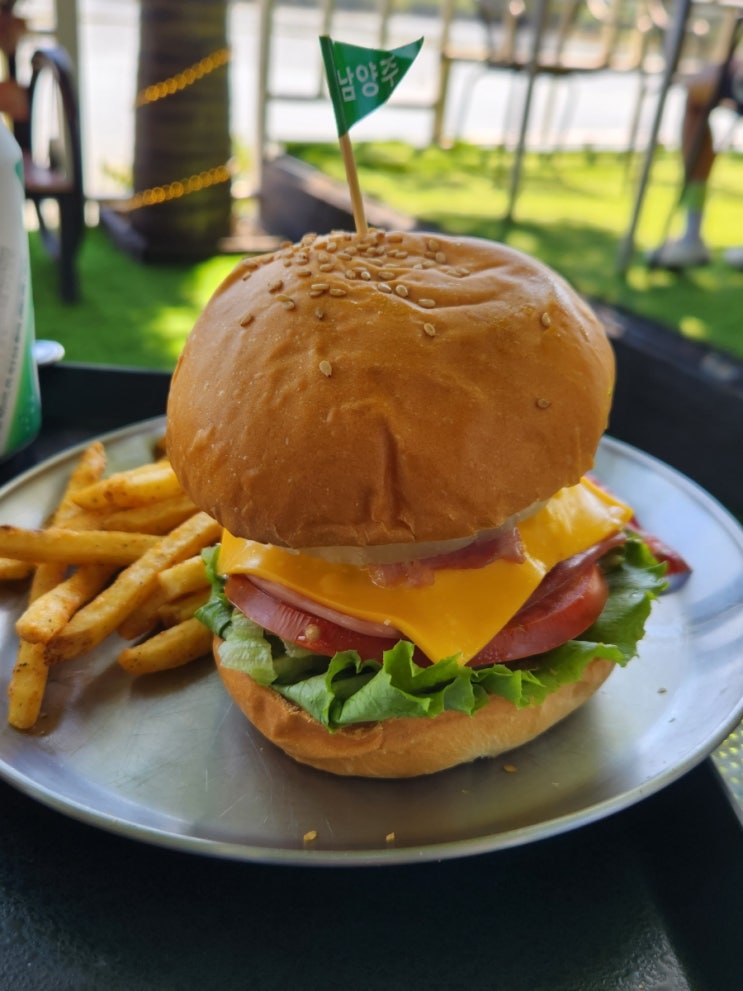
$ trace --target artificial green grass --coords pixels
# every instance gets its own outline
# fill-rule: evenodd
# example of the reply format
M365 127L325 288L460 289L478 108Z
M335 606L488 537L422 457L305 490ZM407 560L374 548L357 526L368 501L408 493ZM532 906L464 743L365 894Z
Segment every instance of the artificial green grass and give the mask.
M38 234L29 234L37 337L55 339L64 345L67 361L168 370L173 368L185 340L198 314L217 285L236 263L236 256L218 256L196 264L165 264L151 265L140 263L115 246L100 227L87 230L79 258L81 297L77 303L64 303L58 298L56 265L45 253Z
M625 277L617 272L618 245L630 218L636 165L613 153L576 152L526 156L523 182L512 223L504 223L511 156L503 151L462 144L448 150L432 147L421 151L397 142L354 146L362 191L447 232L496 238L535 255L562 273L584 294L652 319L724 352L743 358L743 273L731 270L719 260L720 249L743 241L743 156L727 153L715 165L704 231L716 254L712 265L683 274L647 270L641 254L660 240L679 190L679 156L659 152L637 234L637 252ZM197 264L140 264L113 245L102 229L89 229L80 255L81 302L65 306L58 298L56 270L34 234L30 235L38 337L52 337L65 345L67 360L166 369L172 369L188 332L210 294L237 261L235 256L216 257ZM343 168L337 145L302 145L289 150L342 180Z

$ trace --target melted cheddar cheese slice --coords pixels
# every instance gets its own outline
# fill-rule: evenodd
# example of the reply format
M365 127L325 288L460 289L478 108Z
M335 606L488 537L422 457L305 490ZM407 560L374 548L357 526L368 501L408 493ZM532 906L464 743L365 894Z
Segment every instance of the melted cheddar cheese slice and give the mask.
M220 573L252 575L280 584L312 600L345 614L395 627L422 649L427 656L436 660L458 655L463 665L493 638L524 604L551 568L618 531L632 517L632 510L586 479L577 485L561 490L540 509L519 524L526 559L522 563L498 560L478 569L438 569L433 584L423 587L380 587L373 583L366 569L346 564L336 564L290 550L235 537L224 530L219 561Z

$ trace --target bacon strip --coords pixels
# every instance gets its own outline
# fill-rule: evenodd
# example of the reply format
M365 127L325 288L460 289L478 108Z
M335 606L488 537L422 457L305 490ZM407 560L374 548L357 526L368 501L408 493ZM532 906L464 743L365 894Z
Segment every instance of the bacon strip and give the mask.
M403 585L414 587L423 587L433 584L436 570L448 568L464 570L482 567L499 559L522 564L526 556L517 523L503 525L495 534L483 539L476 539L464 547L452 552L413 561L371 565L367 566L372 582L379 587L393 587Z

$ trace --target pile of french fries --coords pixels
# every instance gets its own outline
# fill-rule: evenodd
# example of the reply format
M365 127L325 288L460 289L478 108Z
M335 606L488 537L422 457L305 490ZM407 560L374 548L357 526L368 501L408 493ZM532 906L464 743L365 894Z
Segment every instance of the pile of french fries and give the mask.
M95 441L83 452L71 473L61 500L44 527L35 530L0 524L0 582L28 582L28 603L15 624L20 643L9 685L8 723L19 730L33 729L41 713L47 681L55 666L91 651L114 633L130 643L118 652L117 662L133 676L176 668L211 652L211 634L193 615L208 598L210 591L200 551L220 540L220 525L194 505L183 492L166 456L130 470L107 474L107 455L103 444Z

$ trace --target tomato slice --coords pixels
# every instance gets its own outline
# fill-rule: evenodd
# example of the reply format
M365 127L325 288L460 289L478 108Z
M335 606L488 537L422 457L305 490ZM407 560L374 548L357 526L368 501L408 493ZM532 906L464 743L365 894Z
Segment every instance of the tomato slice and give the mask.
M608 597L608 586L600 567L590 561L586 566L566 574L562 580L551 582L549 574L542 584L550 582L551 589L540 591L541 587L513 618L468 664L475 667L518 660L547 651L579 636L599 617Z
M576 637L592 624L601 612L608 596L608 587L599 566L590 558L576 566L553 569L530 599L503 629L468 664L474 666L509 662L542 653ZM227 578L225 593L230 602L260 626L285 640L321 654L332 655L339 651L355 648L364 659L382 660L383 653L392 645L391 639L364 634L293 606L258 588L247 576L234 575ZM431 662L417 647L414 656L417 663L425 665Z

